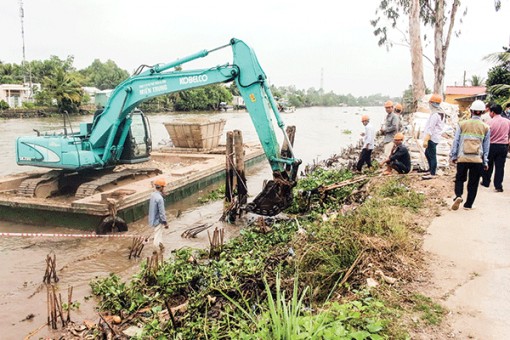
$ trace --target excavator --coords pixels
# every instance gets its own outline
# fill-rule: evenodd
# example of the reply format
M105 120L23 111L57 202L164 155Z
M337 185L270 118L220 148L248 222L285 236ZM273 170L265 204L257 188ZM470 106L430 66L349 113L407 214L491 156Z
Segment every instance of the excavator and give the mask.
M72 192L80 198L99 192L112 183L127 177L158 175L159 169L145 169L113 171L117 165L148 162L152 148L151 134L148 119L136 106L142 102L158 96L218 83L235 82L243 99L273 173L273 179L268 181L261 193L250 203L246 205L245 210L261 215L274 216L286 208L292 203L292 189L296 183L296 178L301 161L295 157L275 100L269 88L266 75L262 69L253 50L241 40L233 38L228 44L209 50L204 50L166 64L158 64L153 66L141 65L134 74L115 88L103 110L96 112L91 123L81 123L78 131L64 129L64 133L41 133L37 131L35 136L19 137L16 143L17 165L55 169L46 173L23 180L18 189L18 194L33 197L50 197L63 191ZM211 53L227 47L232 47L233 62L205 69L182 70L182 64L207 56ZM284 143L290 148L281 154L273 125L273 116L283 133Z

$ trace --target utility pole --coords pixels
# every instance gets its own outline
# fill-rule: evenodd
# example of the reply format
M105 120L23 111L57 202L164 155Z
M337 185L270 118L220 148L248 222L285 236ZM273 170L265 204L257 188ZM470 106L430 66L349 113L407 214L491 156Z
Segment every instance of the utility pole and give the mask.
M325 69L321 68L321 72L320 85L320 90L323 90L323 82L324 78L323 80L324 73L324 70Z
M22 39L22 61L23 79L23 83L26 84L27 82L27 69L26 62L25 47L24 26L24 17L23 0L19 0L20 10L21 31ZM29 82L29 89L28 98L31 99L32 97L32 79L30 69L28 66Z

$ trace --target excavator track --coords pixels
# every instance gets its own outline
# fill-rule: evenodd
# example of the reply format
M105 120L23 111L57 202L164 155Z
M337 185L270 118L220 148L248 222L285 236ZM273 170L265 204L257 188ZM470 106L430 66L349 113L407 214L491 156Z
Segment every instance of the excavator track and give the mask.
M143 177L148 178L162 173L160 169L154 168L145 168L143 169L128 169L108 174L97 179L80 185L76 191L75 196L77 198L83 198L102 192L106 190L110 187L118 184L118 182L131 179L134 180Z
M47 198L51 196L59 190L59 181L62 175L61 171L53 170L41 176L37 177L32 177L24 180L19 186L17 190L17 194L24 197L28 197Z

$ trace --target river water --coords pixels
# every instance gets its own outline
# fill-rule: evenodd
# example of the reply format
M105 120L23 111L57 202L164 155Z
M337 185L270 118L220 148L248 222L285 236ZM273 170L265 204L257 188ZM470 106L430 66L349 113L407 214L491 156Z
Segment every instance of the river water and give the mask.
M55 254L57 259L58 288L65 298L68 285L73 287L73 301L80 302L80 308L71 314L71 320L79 322L85 318L96 322L93 299L85 299L91 295L89 281L113 272L127 278L139 268L141 259L127 260L132 239L36 238L0 238L0 326L2 339L20 339L45 324L47 319L46 290L42 284L48 254ZM295 156L303 160L303 166L317 160L325 159L339 152L342 148L359 141L362 130L361 115L367 113L376 129L382 124L385 113L382 107L363 108L351 107L339 107L333 108L315 107L299 109L292 113L283 113L282 118L286 125L296 125L296 134L294 148ZM184 239L179 236L185 229L204 223L211 223L225 228L227 238L237 235L242 224L231 226L218 223L224 204L219 201L201 205L197 201L203 192L166 207L171 227L164 231L165 257L170 256L170 250L184 246L203 247L208 245L207 232L201 232L196 239ZM28 167L17 167L15 160L15 137L34 134L33 128L41 131L62 130L62 120L55 118L17 119L0 120L0 176L33 170ZM168 141L169 137L162 123L185 119L226 119L225 131L241 130L245 142L258 141L257 134L247 112L229 112L224 113L162 114L148 116L151 124L154 149ZM272 177L268 163L262 162L249 170L247 179L249 192L252 198L261 190L263 180ZM2 221L0 215L0 232L77 233L70 228L40 227ZM129 225L129 234L138 235L147 232L146 220L142 219ZM79 130L79 122L91 121L91 116L73 117L73 131ZM33 338L50 334L47 327L43 327ZM149 249L143 249L142 260L151 255ZM276 127L277 136L282 140L281 131ZM23 320L30 314L35 315L29 320ZM180 216L175 218L179 210Z

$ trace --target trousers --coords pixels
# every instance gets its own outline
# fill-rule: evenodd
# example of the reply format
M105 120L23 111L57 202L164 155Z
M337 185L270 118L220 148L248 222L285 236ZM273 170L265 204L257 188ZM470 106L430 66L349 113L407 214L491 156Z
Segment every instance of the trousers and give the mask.
M463 193L464 182L468 179L467 190L467 198L464 204L464 207L471 208L474 202L476 197L480 179L483 169L483 163L457 163L457 172L455 178L455 185L454 189L456 197L462 197Z

